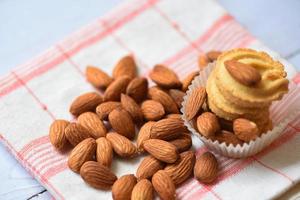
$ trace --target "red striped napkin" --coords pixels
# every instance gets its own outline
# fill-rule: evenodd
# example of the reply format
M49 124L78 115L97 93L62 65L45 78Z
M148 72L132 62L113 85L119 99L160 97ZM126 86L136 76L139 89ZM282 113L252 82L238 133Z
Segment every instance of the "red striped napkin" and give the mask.
M87 83L83 74L87 64L97 65L106 71L111 73L112 68L119 58L130 53L133 54L139 66L139 73L146 76L150 68L157 63L163 63L174 69L182 78L190 72L197 69L197 58L200 53L213 49L218 50L225 50L237 47L247 47L265 50L285 64L290 80L296 75L295 69L275 53L265 47L242 27L221 7L215 1L207 0L191 0L187 1L173 0L130 0L102 18L93 22L49 49L37 57L14 70L6 76L0 79L0 103L1 139L23 166L57 199L111 199L110 192L99 191L87 186L78 175L70 171L66 166L67 156L56 152L49 143L48 132L49 124L56 118L73 119L67 110L73 99L80 94L94 89ZM218 179L214 184L206 185L200 183L191 178L177 190L178 199L267 199L274 198L294 185L300 180L300 116L287 126L282 136L264 151L253 157L237 160L218 156L221 166L221 171ZM113 167L118 176L127 173L134 173L139 161L128 162L116 160ZM299 86L294 86L296 91L283 100L287 107L291 105L291 99L299 99ZM198 154L205 150L200 141L194 138L194 145L197 149ZM299 76L292 79L299 83ZM281 115L287 114L282 110Z

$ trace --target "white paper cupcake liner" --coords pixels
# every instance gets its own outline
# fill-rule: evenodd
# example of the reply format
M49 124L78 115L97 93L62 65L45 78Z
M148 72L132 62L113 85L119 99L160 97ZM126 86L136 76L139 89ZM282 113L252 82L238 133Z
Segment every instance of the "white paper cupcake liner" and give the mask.
M186 106L187 99L190 97L191 91L201 86L206 86L206 82L209 75L215 66L214 63L211 63L201 71L199 76L195 77L188 89L187 93L184 97L181 110L182 114L182 118L189 131L196 136L211 150L215 152L224 156L235 158L242 158L246 157L251 156L261 151L279 137L289 122L293 121L296 117L300 115L300 94L300 90L294 83L290 83L290 87L292 84L295 87L291 87L289 91L282 100L274 102L272 106L270 118L272 119L274 128L271 130L263 134L258 138L248 143L244 143L242 146L240 145L233 146L232 144L228 145L224 143L219 143L219 141L213 141L202 136L193 126L192 121L188 121L185 114ZM290 112L283 112L278 120L274 123L272 116L277 114L275 113L272 114L272 109L278 110L284 109ZM295 99L295 95L293 94L293 102L291 103L287 97L288 97L290 93L298 93L297 95L299 97ZM283 101L289 102L288 103L282 102ZM294 91L298 89L299 91Z

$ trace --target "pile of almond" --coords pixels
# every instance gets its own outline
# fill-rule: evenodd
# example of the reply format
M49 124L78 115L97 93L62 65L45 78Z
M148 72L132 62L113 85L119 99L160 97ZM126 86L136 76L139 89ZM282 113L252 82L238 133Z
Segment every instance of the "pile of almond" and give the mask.
M49 134L50 140L54 147L62 152L72 146L72 150L69 156L68 165L71 170L79 174L86 183L95 188L103 190L111 189L113 199L125 199L141 200L154 199L154 190L161 199L170 200L176 198L175 188L194 175L196 179L204 183L210 183L216 179L218 171L218 164L214 155L208 152L201 155L196 159L195 153L190 149L192 145L191 135L184 125L183 121L180 116L181 103L188 87L198 72L193 72L181 82L175 72L162 65L156 65L150 73L149 76L156 85L149 88L147 78L137 77L137 66L131 56L125 56L114 67L112 77L100 69L92 66L87 67L86 72L87 79L98 91L79 95L71 104L70 111L76 118L76 122L70 122L66 120L56 120L51 124ZM118 178L111 169L115 155L127 160L143 154L148 154L141 162L135 174L128 174ZM197 121L202 133L208 135L220 128L213 122L217 120L214 114L207 112L199 116ZM192 103L188 112L191 119L197 115L199 110L205 103L205 89L201 88L195 94L194 100L198 103Z

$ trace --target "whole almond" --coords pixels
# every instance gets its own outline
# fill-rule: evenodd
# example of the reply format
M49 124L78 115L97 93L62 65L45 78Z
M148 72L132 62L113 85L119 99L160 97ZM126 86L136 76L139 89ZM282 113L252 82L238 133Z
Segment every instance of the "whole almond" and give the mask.
M67 138L65 134L65 130L66 128L69 124L69 122L65 120L55 120L51 125L49 131L49 138L51 143L56 149L61 150L62 150L67 146L68 142Z
M216 59L223 53L221 51L217 51L213 50L206 53L206 54L208 58L210 61L211 62L216 61L214 60L218 60Z
M179 113L179 109L178 109L176 104L172 98L172 97L162 90L156 87L151 87L153 88L149 88L148 93L149 98L156 101L160 102L163 105L166 112L167 113L175 113L175 114Z
M129 113L125 110L121 108L116 108L116 109L112 111L109 115L109 121L113 129L120 134L130 139L133 139L135 136L135 126L133 121Z
M172 118L175 119L173 118L178 119L182 120L183 123L183 121L180 114L169 114L165 117L168 118Z
M253 67L251 65L245 64L241 62L234 60L228 60L224 62L224 64L225 66L230 75L237 81L242 84L248 86L252 86L256 84L261 81L261 76L259 72Z
M172 180L168 174L163 170L160 170L153 175L152 179L152 183L155 190L158 194L161 199L164 200L174 200L176 199L176 195L175 186Z
M104 102L97 106L96 111L97 114L101 120L107 120L108 118L109 113L115 109L117 108L121 108L121 104L120 102L112 101L106 101L108 102Z
M84 181L91 186L98 189L103 189L105 190L110 189L113 184L117 179L116 175L112 172L111 173L110 169L99 163L94 161L86 161L82 166L80 170L80 174Z
M187 151L180 154L180 158L173 164L170 164L165 167L164 171L170 176L173 181L175 185L179 185L188 179L193 173L193 171L195 163L196 158L194 152L192 151Z
M75 146L82 141L87 138L91 137L88 130L79 124L75 123L70 123L65 129L65 134L67 138L71 145Z
M110 167L112 162L113 156L113 149L111 144L109 140L108 141L105 137L101 137L96 140L97 146L96 152L96 156L97 162L98 162L107 167Z
M147 95L148 89L148 82L146 78L142 77L137 77L133 79L132 79L130 83L128 85L126 90L126 94L130 96L138 103L145 99Z
M220 143L224 143L223 142L227 145L233 144L231 145L235 146L239 144L242 145L243 143L243 141L242 141L233 133L229 131L223 130L222 131L216 134L214 138L215 139L219 141Z
M199 87L191 92L189 97L187 100L185 108L185 114L187 118L187 120L192 120L199 112L206 99L206 91L204 87Z
M69 110L73 115L77 116L85 112L91 111L95 111L95 109L103 100L102 96L94 92L90 92L81 95L76 98L72 103Z
M192 144L192 142L191 135L188 133L182 133L179 137L173 140L169 141L169 142L175 146L176 146L178 152L182 152L186 151L191 148Z
M106 128L103 123L97 115L98 114L96 114L92 112L88 112L81 114L78 118L78 123L87 129L92 137L96 139L100 137L105 137L107 132Z
M156 122L152 127L150 133L151 131L151 138L166 140L171 140L176 138L181 135L182 132L187 132L187 130L183 123L184 122L180 119L172 118L166 118L168 119L163 119Z
M210 112L205 112L198 116L197 121L197 128L198 130L201 134L202 135L206 137L210 137L214 136L217 131L220 130L220 126L218 120L218 119L215 114L214 114Z
M144 180L140 180L135 186L132 191L131 200L152 200L153 198L153 189L152 185L150 181L146 179L142 179Z
M121 76L113 81L108 87L105 91L103 98L104 98L104 101L119 101L121 93L125 93L128 83L129 85L130 79L128 76Z
M255 140L259 135L259 130L256 124L253 122L249 120L243 118L239 118L234 120L233 125L234 134L241 140L247 142L252 141L250 140Z
M143 145L144 149L150 154L157 159L167 163L174 163L178 158L179 156L176 147L172 144L168 142L162 140L156 139L150 139L145 141L144 140Z
M183 98L185 95L185 93L180 90L176 89L170 89L169 92L170 95L173 99L179 109L183 106L180 104L182 104Z
M191 83L195 77L199 75L199 72L196 71L189 74L189 75L184 78L186 79L183 79L182 84L182 91L185 92L188 90L188 87Z
M87 79L94 87L102 89L107 88L109 85L113 80L109 75L100 69L96 67L92 66L87 66L86 71L86 77Z
M140 129L137 137L136 145L137 143L137 148L139 152L143 152L144 151L143 144L144 141L150 139L150 131L152 127L155 122L151 121L148 121L150 122L146 122Z
M200 70L202 70L207 66L210 61L207 56L206 54L202 54L204 55L200 55L198 59L198 65Z
M121 58L115 66L113 70L113 77L116 79L122 76L127 76L131 79L133 79L137 74L137 69L136 64L132 56L126 56L122 58Z
M77 173L79 173L81 166L86 162L92 160L95 154L96 148L96 143L94 139L92 138L87 138L81 142L73 149L68 158L68 165L71 170Z
M157 159L150 155L146 157L141 161L136 173L138 180L144 179L148 179L152 177L157 171L164 168L165 164Z
M161 103L158 102L153 100L147 100L142 103L141 108L144 118L148 121L155 121L160 119L164 116L165 112L164 108Z
M194 169L194 175L197 180L204 183L209 183L213 182L216 178L218 173L218 164L217 160L213 154L209 152L205 152L205 153L198 157L195 164Z
M137 103L136 103L134 99L127 95L123 94L121 94L121 102L122 106L131 116L134 122L139 123L143 121L143 114L141 109Z
M113 132L108 134L107 134L106 138L109 140L112 146L115 153L121 157L131 157L135 156L136 152L136 148L132 142L131 144L131 141L125 137L117 133Z
M112 196L114 200L130 200L132 191L137 182L136 178L133 174L129 174L121 177L116 181L115 182L112 187Z
M155 65L151 72L149 73L149 77L158 85L163 88L169 89L172 88L180 88L182 85L178 77L174 71L167 67L163 65Z

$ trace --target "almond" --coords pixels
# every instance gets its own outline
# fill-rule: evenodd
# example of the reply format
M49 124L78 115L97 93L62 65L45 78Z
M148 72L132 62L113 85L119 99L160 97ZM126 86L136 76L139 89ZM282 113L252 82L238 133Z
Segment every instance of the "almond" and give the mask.
M165 66L161 65L155 65L151 72L149 73L149 77L158 85L163 88L169 89L172 88L180 88L182 85L178 77L174 71L170 69Z
M103 100L102 96L94 92L90 92L81 95L76 98L72 103L69 110L73 115L77 116L85 112L91 111L95 111L95 109Z
M164 200L174 200L176 199L176 195L175 186L172 180L168 174L163 170L160 170L153 175L152 179L152 183L155 190L158 194L161 199Z
M150 154L157 159L167 163L174 163L178 158L178 153L176 147L170 143L162 140L156 139L151 139L144 141L143 144L144 149Z
M92 138L87 138L78 144L72 151L69 156L68 161L68 165L71 170L77 173L79 173L81 166L87 161L93 160L93 158L95 154L96 147L96 143L94 139Z
M217 160L213 154L209 152L205 152L205 153L198 157L195 164L194 169L194 175L197 180L204 183L209 183L213 182L216 178L218 174L218 164Z
M130 96L123 94L121 94L121 102L122 106L131 116L134 122L139 123L143 121L143 114L141 109L137 103L136 103L134 99L133 100Z
M261 76L259 72L253 67L250 65L239 62L235 60L228 60L224 62L224 64L225 66L230 75L237 81L242 84L246 86L252 86L256 84L261 81Z
M179 113L179 111L175 102L174 101L167 93L160 89L156 87L151 87L153 88L149 88L148 93L149 98L156 101L160 102L164 107L165 111L168 113L175 113L175 114Z
M189 97L187 100L185 108L185 112L187 119L188 120L192 120L199 112L206 99L207 93L206 95L206 91L204 87L199 87L191 92Z
M198 59L198 65L200 70L202 70L208 65L210 61L207 56L208 55L202 54L204 55L200 55Z
M180 119L172 118L166 118L168 119L163 119L156 122L152 127L150 133L151 131L151 138L166 140L171 140L176 138L181 135L182 132L187 132L187 130L183 123L184 122Z
M65 132L65 134L67 138L71 145L75 146L82 141L87 138L91 137L88 130L79 124L75 123L71 123L66 127Z
M164 116L165 112L164 108L161 103L158 102L153 100L147 100L142 103L141 108L144 118L148 121L155 121L160 119Z
M131 200L152 200L153 198L153 189L152 185L150 181L146 179L142 179L144 180L139 181L135 186L132 191Z
M253 122L249 120L243 118L239 118L234 120L233 125L234 134L241 140L247 142L252 141L250 140L255 140L259 135L259 130L256 124Z
M120 134L130 139L133 139L135 136L135 126L131 117L129 113L125 110L121 108L116 108L116 109L112 111L109 115L109 121L113 129Z
M80 170L80 174L84 181L91 186L98 189L103 189L105 190L110 189L113 184L117 179L116 175L112 172L111 173L110 169L97 162L93 161L86 161L82 166Z
M78 118L78 123L87 129L92 137L96 139L100 137L105 137L107 131L106 128L103 123L97 115L98 114L96 114L92 112L88 112L81 114Z
M220 131L222 132L216 134L214 138L215 139L219 141L219 143L223 143L223 142L227 145L233 144L231 145L235 146L239 144L242 145L243 143L244 142L239 139L238 138L234 133L224 130Z
M86 77L87 79L94 87L102 89L107 88L109 85L113 80L109 75L100 69L96 67L92 66L88 66L86 69Z
M184 79L183 78L182 85L182 91L185 92L188 90L188 86L191 84L195 77L199 75L199 72L196 71L191 73ZM206 64L205 65L206 67Z
M139 152L143 152L144 151L143 144L144 141L150 139L150 131L152 127L155 122L151 121L148 121L150 122L146 122L140 129L137 137L136 145L137 143L137 148Z
M141 161L136 173L138 180L144 179L148 179L152 177L157 171L164 168L164 163L158 160L152 156L147 156Z
M113 70L113 77L116 79L122 76L127 76L131 79L133 79L137 74L137 69L136 64L132 56L126 56L122 58L121 58L117 64L115 66Z
M209 58L210 62L212 62L216 60L217 60L217 58L223 53L220 51L216 51L212 50L212 51L207 52L207 55L206 53L208 60Z
M135 101L139 103L140 102L146 98L148 90L148 82L146 78L142 77L137 77L133 79L132 79L130 83L128 85L126 90L126 94L132 97Z
M65 134L65 130L66 128L69 124L69 122L65 120L56 120L51 124L49 132L49 138L51 143L56 149L61 150L62 150L67 146L68 142L67 138Z
M112 146L115 153L117 154L121 157L131 157L135 156L136 152L136 148L133 143L125 137L117 133L113 132L108 134L107 134L106 138L109 140Z
M203 112L197 119L197 128L198 130L201 134L202 135L206 137L210 137L214 136L217 131L220 130L220 126L218 120L218 119L215 114L214 114L210 112Z
M121 93L125 93L128 83L129 85L130 79L128 76L121 76L113 81L108 87L105 91L104 96L104 101L119 101Z
M116 181L115 182L112 187L112 196L114 200L130 200L132 191L137 182L136 178L133 174L129 174L121 177Z
M183 106L182 105L183 98L185 95L185 93L177 89L170 89L169 92L170 95L173 99L179 109Z
M182 152L186 151L191 148L192 144L192 142L191 135L188 133L182 133L179 137L173 140L169 141L169 142L175 146L176 146L176 148L178 152Z
M182 124L183 122L183 121L180 114L169 114L165 117L168 118L172 118L175 119L173 118L178 119L182 120Z
M121 104L120 102L112 101L107 101L109 102L104 102L97 106L96 111L97 114L101 120L107 120L108 118L109 113L115 109L117 108L121 108Z
M105 137L101 137L96 140L97 146L96 152L96 156L97 162L98 162L107 167L110 167L112 162L113 156L113 149L111 144L109 140L108 141Z
M187 151L180 154L180 158L173 164L170 164L165 167L164 171L170 176L173 181L175 185L179 185L188 179L193 173L193 171L195 163L196 158L194 152L192 151Z

